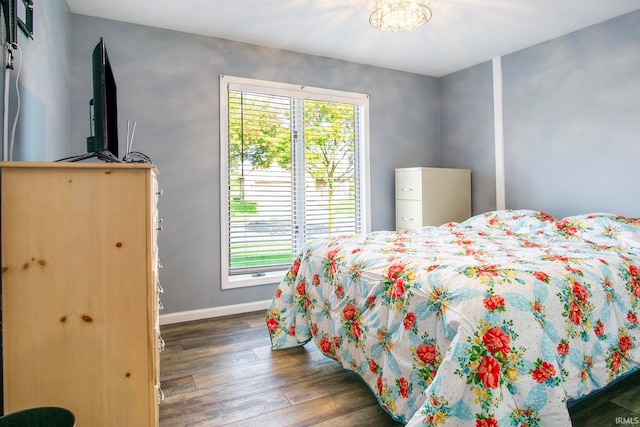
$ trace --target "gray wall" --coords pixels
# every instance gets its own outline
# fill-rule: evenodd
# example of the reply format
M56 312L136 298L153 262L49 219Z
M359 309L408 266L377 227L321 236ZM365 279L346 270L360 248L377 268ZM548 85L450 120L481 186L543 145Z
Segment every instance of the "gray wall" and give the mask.
M22 52L22 66L20 70L19 84L21 108L16 128L13 155L13 160L40 161L49 161L65 156L69 149L69 63L68 58L70 15L66 2L61 0L38 2L34 16L34 40L29 39L18 29L18 43ZM14 50L15 62L14 69L11 73L8 135L11 135L18 100L15 88L15 82L20 61L20 51ZM4 104L0 102L0 110L4 110ZM0 119L0 128L4 125ZM2 67L4 75L7 71Z
M506 196L506 208L523 208L543 210L559 218L575 214L603 211L640 217L640 169L638 161L640 150L640 10L535 46L502 57ZM496 208L495 176L492 63L488 62L440 78L442 166L472 168L473 212L478 213Z
M160 202L160 211L164 221L164 231L159 237L160 255L164 268L161 273L161 281L165 291L163 298L166 313L176 312L264 300L272 297L275 285L220 291L219 136L219 75L224 74L359 92L370 94L370 127L372 210L372 229L394 228L394 168L404 166L437 165L439 153L438 117L438 79L319 57L136 25L76 15L72 15L70 51L71 77L71 137L75 152L82 153L87 132L87 103L91 96L90 75L90 54L100 36L104 36L118 88L118 110L122 151L127 120L137 121L134 149L146 153L158 167L164 195Z
M587 212L602 211L640 217L640 139L640 10L609 21L503 57L506 190L506 206L513 208L538 208L558 217Z
M472 213L477 214L496 209L495 155L494 150L493 74L491 61L442 77L440 81L440 104L441 118L440 123L441 167L472 169Z

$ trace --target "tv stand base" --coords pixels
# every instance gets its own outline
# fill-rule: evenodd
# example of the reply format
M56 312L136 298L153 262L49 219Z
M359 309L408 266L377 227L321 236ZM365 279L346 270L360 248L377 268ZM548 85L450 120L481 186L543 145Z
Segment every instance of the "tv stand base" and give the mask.
M79 155L65 158L55 161L58 162L76 162L93 158L97 158L102 161L107 162L122 163L122 161L110 154L102 152L91 152Z

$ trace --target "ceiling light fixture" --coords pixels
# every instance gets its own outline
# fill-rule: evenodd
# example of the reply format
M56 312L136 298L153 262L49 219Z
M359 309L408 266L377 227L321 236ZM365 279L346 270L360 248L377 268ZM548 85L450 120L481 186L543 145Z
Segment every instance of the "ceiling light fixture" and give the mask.
M369 22L374 28L385 31L394 32L408 31L416 28L428 22L432 16L432 12L430 6L430 0L370 0L370 15Z

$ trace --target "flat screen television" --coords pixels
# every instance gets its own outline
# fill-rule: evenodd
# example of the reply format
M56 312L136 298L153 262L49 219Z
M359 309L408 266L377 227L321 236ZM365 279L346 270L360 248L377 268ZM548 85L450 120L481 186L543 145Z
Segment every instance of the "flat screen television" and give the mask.
M117 91L114 77L104 40L102 36L92 52L92 78L93 98L89 101L90 123L90 135L87 139L87 153L57 160L59 162L63 161L74 162L92 158L97 158L106 162L151 163L151 159L144 154L136 151L131 151L131 146L135 129L134 121L133 132L129 135L129 122L127 122L127 146L122 161L118 157L119 153L117 113Z
M104 39L101 37L92 54L92 76L93 98L89 101L90 121L90 136L86 139L87 153L58 160L63 161L74 162L92 158L97 158L106 162L122 162L118 157L117 97L115 81L106 49Z
M93 109L92 121L94 130L93 135L87 138L87 153L95 153L100 159L118 161L118 135L117 112L117 92L116 85L105 44L104 38L101 37L92 54L93 84L93 98L91 102Z

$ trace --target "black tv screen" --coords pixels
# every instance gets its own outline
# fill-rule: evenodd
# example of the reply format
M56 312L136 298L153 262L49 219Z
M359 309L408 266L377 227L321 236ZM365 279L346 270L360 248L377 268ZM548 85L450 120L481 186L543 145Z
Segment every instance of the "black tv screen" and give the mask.
M92 57L93 77L93 99L94 113L93 115L95 135L87 140L87 152L101 153L107 156L111 155L117 159L118 155L117 99L116 86L104 40L102 37L94 49Z

